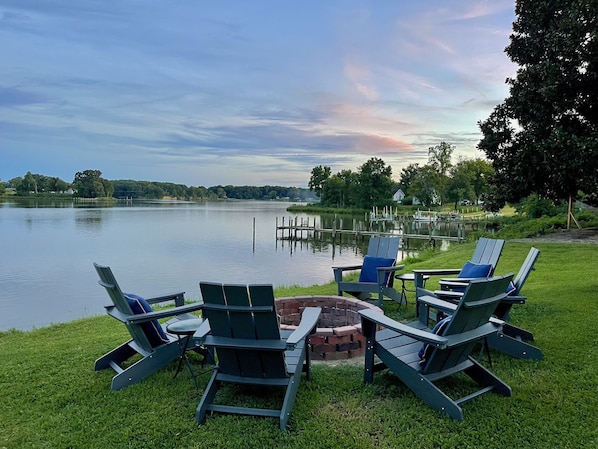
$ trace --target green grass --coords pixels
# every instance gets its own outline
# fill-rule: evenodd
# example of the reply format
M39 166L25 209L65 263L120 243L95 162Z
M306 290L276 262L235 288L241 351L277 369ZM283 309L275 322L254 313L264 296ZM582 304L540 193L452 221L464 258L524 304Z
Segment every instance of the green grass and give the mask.
M333 366L314 364L312 381L302 380L288 430L281 433L275 419L221 415L208 416L204 426L195 425L194 412L210 374L201 375L196 390L186 370L173 379L175 362L139 384L117 392L110 391L111 371L93 372L93 360L128 338L124 326L105 315L27 332L11 331L0 334L0 448L371 448L598 448L598 349L595 342L598 307L598 247L594 245L543 243L535 245L542 251L536 268L523 288L529 302L512 310L512 322L533 332L545 358L544 362L516 360L493 351L493 371L513 388L513 397L507 398L488 393L464 405L465 422L456 422L426 406L392 375L382 371L371 386L362 384L362 364ZM426 259L410 261L408 268L460 267L472 252L475 243L464 243ZM507 242L496 272L517 271L531 244ZM336 293L334 284L322 286L279 289L276 296ZM405 311L389 305L387 313L402 320L412 319L413 305ZM458 391L468 384L462 378L443 381L447 391ZM274 401L277 395L261 394L257 402ZM225 388L225 394L238 396L239 391Z

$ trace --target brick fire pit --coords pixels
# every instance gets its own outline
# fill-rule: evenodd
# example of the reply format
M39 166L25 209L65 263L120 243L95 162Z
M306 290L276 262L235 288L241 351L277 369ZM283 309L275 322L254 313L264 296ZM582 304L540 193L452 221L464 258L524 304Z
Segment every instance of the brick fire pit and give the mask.
M360 300L337 296L299 296L280 298L276 299L276 309L281 318L281 330L294 330L299 323L302 311L306 307L321 307L322 311L315 334L311 336L312 360L339 360L362 356L365 351L365 339L361 332L361 322L358 310L372 309L382 314L383 312L379 307Z

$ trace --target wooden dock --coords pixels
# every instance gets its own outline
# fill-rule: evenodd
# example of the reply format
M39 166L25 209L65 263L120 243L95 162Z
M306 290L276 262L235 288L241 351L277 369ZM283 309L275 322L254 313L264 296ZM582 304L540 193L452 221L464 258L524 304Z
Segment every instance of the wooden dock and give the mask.
M462 231L455 236L428 234L413 234L404 232L405 227L401 226L399 230L393 230L389 232L377 230L354 229L324 228L317 226L315 218L312 224L308 221L298 221L297 218L288 220L286 225L283 217L280 225L277 217L276 224L276 238L279 240L288 240L292 241L303 240L320 240L324 238L331 238L333 243L341 241L344 236L352 238L354 241L363 240L367 237L376 236L400 236L404 245L407 245L409 240L414 240L427 241L431 247L435 247L438 243L443 241L460 243L464 241L465 237Z

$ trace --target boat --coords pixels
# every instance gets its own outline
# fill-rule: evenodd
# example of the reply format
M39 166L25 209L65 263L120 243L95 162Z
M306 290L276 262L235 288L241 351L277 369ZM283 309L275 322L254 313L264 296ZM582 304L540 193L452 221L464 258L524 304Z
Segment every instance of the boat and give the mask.
M439 217L437 212L433 211L422 212L418 209L413 216L413 217L415 221L424 222L435 222L437 221Z

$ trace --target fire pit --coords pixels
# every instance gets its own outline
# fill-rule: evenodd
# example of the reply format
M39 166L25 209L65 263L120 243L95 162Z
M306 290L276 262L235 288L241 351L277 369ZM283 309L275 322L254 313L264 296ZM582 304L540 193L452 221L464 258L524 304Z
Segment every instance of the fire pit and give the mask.
M299 296L280 298L276 299L276 308L281 320L281 330L294 330L298 326L302 312L305 307L321 307L322 311L315 334L311 336L312 350L311 354L312 360L339 360L362 356L365 351L365 339L361 332L361 322L358 310L372 309L382 314L382 310L378 307L363 301L339 296Z

